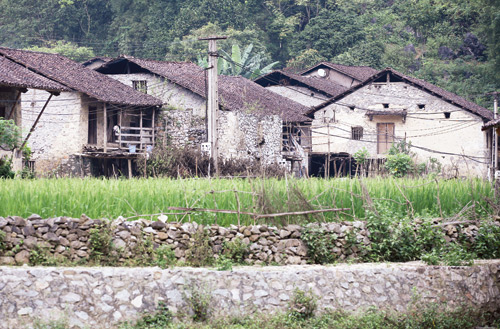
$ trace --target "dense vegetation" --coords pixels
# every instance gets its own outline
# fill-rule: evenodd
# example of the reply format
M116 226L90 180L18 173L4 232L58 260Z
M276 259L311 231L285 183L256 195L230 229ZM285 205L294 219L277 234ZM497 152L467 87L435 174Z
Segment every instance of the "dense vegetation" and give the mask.
M397 0L186 0L180 1L144 0L0 0L0 44L8 47L43 49L54 48L78 60L94 55L111 55L126 54L148 58L174 60L195 60L206 54L206 43L195 40L199 36L215 33L229 35L229 39L220 44L228 54L235 43L243 49L253 43L253 55L260 59L262 66L278 60L278 66L305 67L323 59L345 64L368 65L377 68L390 66L405 73L409 73L464 96L485 106L491 107L491 97L483 95L500 87L500 12L498 0ZM83 48L71 47L68 42Z
M307 218L303 216L282 217L275 219L260 219L268 224L286 224L290 222L319 221L335 221L354 218L365 219L373 208L389 209L395 217L445 217L455 215L465 207L476 217L484 217L492 212L493 189L489 182L477 179L459 180L442 180L397 178L335 179L232 179L161 179L104 180L100 179L48 179L26 180L0 180L0 216L18 215L26 217L36 212L44 218L54 216L70 216L78 218L84 213L92 218L113 218L169 212L168 207L178 207L237 210L262 214L300 211L325 208L350 208L342 213L315 214ZM238 218L237 214L220 214L195 212L190 215L169 216L170 220L193 220L201 224L211 224L215 222L220 225L237 224ZM251 216L241 215L241 224L253 223Z

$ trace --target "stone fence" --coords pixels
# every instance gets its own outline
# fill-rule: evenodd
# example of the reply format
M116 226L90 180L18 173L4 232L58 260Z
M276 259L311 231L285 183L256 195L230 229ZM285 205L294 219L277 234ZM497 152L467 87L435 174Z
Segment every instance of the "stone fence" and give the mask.
M72 328L113 328L123 321L132 321L147 313L154 312L160 301L165 303L172 312L190 313L185 297L194 289L201 289L204 295L211 298L208 316L250 315L256 311L266 313L286 310L295 289L310 291L317 296L319 310L336 309L361 312L371 306L398 312L403 312L413 305L447 302L447 306L453 308L465 303L485 311L498 311L500 307L500 260L480 261L470 267L425 266L418 262L402 264L365 264L329 266L309 265L299 265L264 267L238 267L231 271L219 271L184 267L162 270L158 267L138 268L103 268L5 267L0 267L0 318L1 328L28 328L33 319L54 320L63 317L68 318Z
M16 216L0 218L0 229L5 235L2 249L0 244L0 264L9 265L29 263L30 251L41 248L52 256L64 258L74 262L83 261L89 258L90 250L89 240L91 228L102 228L102 225L110 225L110 232L114 248L119 251L118 265L134 255L134 251L143 239L149 239L155 249L160 245L170 245L179 261L185 261L186 250L195 243L193 236L197 230L204 229L209 238L209 244L216 258L221 252L225 243L239 238L248 248L245 258L246 264L272 264L293 265L308 263L307 246L301 238L305 227L295 225L290 225L280 228L265 225L220 227L215 225L209 226L200 226L195 223L167 223L142 219L135 221L116 220L111 223L105 220L93 220L84 215L80 219L64 217L44 219L37 215L32 215L26 219ZM360 221L352 222L309 224L319 226L324 233L334 236L335 246L332 251L340 261L359 256L370 243L370 233L366 227L366 222ZM455 225L444 226L447 241L451 241L459 237ZM466 235L472 237L477 233L477 226L470 225L461 231Z

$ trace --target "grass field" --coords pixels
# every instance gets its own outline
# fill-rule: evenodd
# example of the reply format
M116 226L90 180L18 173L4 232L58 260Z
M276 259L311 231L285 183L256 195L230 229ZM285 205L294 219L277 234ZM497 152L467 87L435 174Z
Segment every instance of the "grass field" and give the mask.
M376 204L381 202L386 203L391 210L402 216L409 213L422 216L449 216L458 212L472 201L479 202L476 211L483 214L489 211L485 199L493 197L493 190L490 183L479 179L453 180L374 178L364 179L361 184L358 179L280 179L180 179L151 179L109 180L88 178L77 179L0 180L0 216L16 215L26 217L34 213L38 214L45 218L57 216L81 217L82 212L92 218L111 218L167 212L172 213L167 207L188 207L235 210L259 213L271 213L330 208L350 208L344 213L327 213L311 216L309 220L333 221L341 219L365 218L365 205L370 204L369 199ZM217 223L222 225L237 224L238 214L219 214L198 212L187 215L169 215L169 220L195 221L206 224ZM272 224L283 224L305 220L304 216L293 216L273 220L265 219L259 220ZM241 214L241 224L253 222L251 216Z

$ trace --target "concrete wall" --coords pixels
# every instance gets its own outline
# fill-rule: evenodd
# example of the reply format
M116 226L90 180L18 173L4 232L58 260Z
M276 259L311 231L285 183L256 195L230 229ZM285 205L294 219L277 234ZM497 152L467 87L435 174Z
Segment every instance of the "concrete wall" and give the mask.
M270 86L265 88L290 99L303 105L311 107L319 105L325 101L330 98L320 93L314 93L309 89L304 87L292 86ZM310 96L312 92L313 96Z
M72 328L82 328L88 326L95 328L110 328L121 321L137 319L143 314L153 312L160 301L164 301L172 312L189 311L183 296L187 288L198 285L211 296L209 316L235 316L263 312L285 311L295 289L313 292L318 298L319 310L336 309L361 312L371 306L403 313L416 297L417 303L448 302L448 307L453 308L465 303L483 310L498 310L500 303L500 261L478 262L474 267L449 267L425 266L419 263L407 264L373 264L321 266L254 267L236 268L231 271L216 271L208 269L179 268L162 270L158 268L56 268L26 267L20 268L0 267L0 287L2 294L0 301L0 318L4 328L19 328L24 324L32 322L32 318L53 319L68 316Z
M359 83L359 81L349 76L332 69L326 68L322 68L327 71L327 76L325 77L321 77L318 73L318 69L315 70L303 76L321 78L330 80L345 87L349 88Z
M415 146L410 150L415 153L417 162L425 162L429 157L436 158L449 174L482 176L486 175L487 164L482 162L488 162L488 154L486 133L481 131L483 123L481 118L412 86L402 82L397 82L388 84L370 84L339 100L337 104L332 104L315 113L312 136L312 151L316 153L328 153L328 128L330 132L330 145L331 154L343 152L353 154L364 147L369 151L371 157L378 158L386 156L382 154L377 154L377 123L395 123L395 134L398 139L405 139ZM408 115L405 122L401 116L374 116L372 122L366 114L367 109L388 110L407 110ZM351 139L351 130L352 126L363 126L363 137L361 141ZM450 112L450 118L446 119L443 112ZM425 104L425 109L419 109L418 104ZM383 109L383 104L390 104L388 109ZM439 152L453 153L453 155L444 154ZM350 105L354 106L354 110L350 109ZM429 149L427 151L416 146Z
M55 169L61 164L68 160L70 155L81 152L83 144L87 143L88 119L88 112L82 111L83 103L81 94L74 92L64 92L57 96L53 96L38 123L34 131L28 141L33 153L32 160L35 160L35 168L37 172L45 173ZM49 96L48 92L41 90L29 89L27 93L23 94L21 98L22 104L22 122L23 138L25 138Z

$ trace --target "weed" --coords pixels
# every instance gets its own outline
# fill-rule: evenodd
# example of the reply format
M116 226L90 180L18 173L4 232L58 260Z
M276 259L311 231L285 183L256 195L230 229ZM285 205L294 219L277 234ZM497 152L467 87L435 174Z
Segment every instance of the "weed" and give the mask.
M164 302L159 302L158 306L155 313L151 314L144 315L142 318L137 321L133 328L136 329L152 329L163 328L169 325L172 321L172 314Z
M248 253L248 245L243 242L241 238L237 237L231 241L225 241L223 244L223 255L228 259L237 264L243 264L245 258Z
M6 249L7 248L5 240L6 236L6 233L2 230L0 230L0 254L1 256Z
M303 320L311 318L314 314L317 308L317 297L310 290L306 292L297 288L296 288L291 299L289 303L288 310L288 315L294 319Z
M70 327L68 319L62 318L62 319L46 321L38 320L40 319L35 319L33 323L33 329L66 329Z
M183 298L187 305L192 311L192 319L195 321L206 321L209 317L210 310L210 306L212 298L210 289L203 283L191 281L190 283L185 286L183 292L182 291Z
M493 259L500 258L500 226L494 222L486 222L481 225L479 229L472 249L480 258L487 259Z
M335 233L328 232L322 227L312 225L308 227L302 232L301 237L302 241L306 244L308 252L308 256L311 262L317 264L327 264L335 262L336 254L332 250L335 246L335 242L338 237Z
M175 264L177 260L174 252L170 246L168 245L162 245L155 250L155 264L161 268L164 269Z
M29 251L29 264L32 266L40 265L49 266L53 266L60 265L60 263L64 261L53 256L50 252L50 247L47 246L35 245L33 249Z
M112 251L112 235L111 231L110 226L105 223L99 225L94 228L90 229L90 236L89 240L90 252L90 259L98 263L110 261L109 257Z
M206 266L210 266L213 264L214 260L212 248L210 245L209 233L200 225L197 231L194 233L186 251L186 262L191 266L197 267Z
M231 271L232 269L233 263L232 259L224 255L222 255L217 259L215 264L218 271Z
M440 248L437 248L428 253L423 254L421 257L422 261L423 261L430 265L462 266L468 266L472 265L476 254L469 252L459 244L451 243Z

